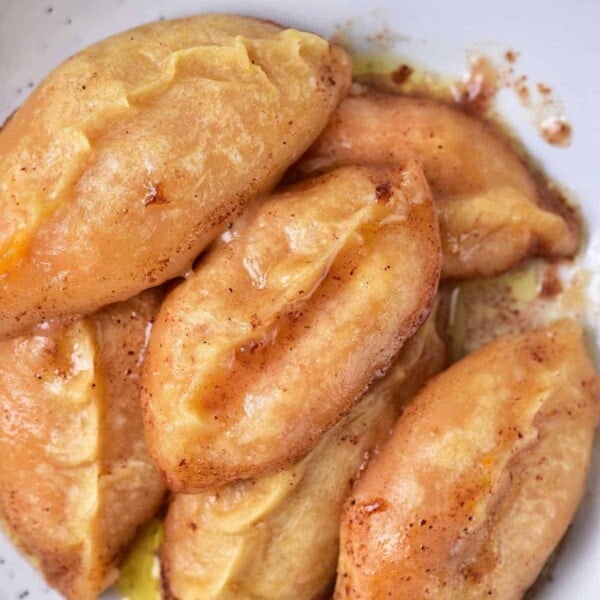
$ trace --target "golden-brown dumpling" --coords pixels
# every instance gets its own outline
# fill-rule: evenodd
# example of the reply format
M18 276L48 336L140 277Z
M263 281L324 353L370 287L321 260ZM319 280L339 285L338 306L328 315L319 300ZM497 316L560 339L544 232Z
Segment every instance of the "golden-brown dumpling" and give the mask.
M193 493L242 478L261 475L297 461L353 406L376 375L383 374L406 339L410 338L426 318L437 289L441 257L436 219L431 196L419 165L411 162L404 170L349 166L280 191L252 205L205 256L193 274L166 298L154 328L144 375L146 436L151 454L174 491Z
M347 98L339 107L322 135L294 169L296 176L311 174L346 164L382 164L401 165L413 157L421 161L435 200L438 212L444 260L442 276L460 278L489 276L506 271L529 255L553 257L571 256L578 247L577 230L574 223L551 211L534 179L517 154L487 124L444 103L428 99L372 93Z
M444 345L435 331L435 319L433 314L424 326L402 349L399 356L383 379L377 381L347 416L322 438L314 449L300 462L276 474L234 483L211 491L193 495L175 495L171 502L165 525L165 538L161 555L161 564L168 596L180 600L293 600L326 598L335 578L339 541L339 523L342 506L354 481L369 459L387 439L404 402L418 390L428 378L443 368L445 357Z
M42 82L0 133L0 336L13 333L43 320L70 313L89 312L111 302L123 300L188 270L192 261L228 221L239 214L249 199L273 186L284 171L316 137L350 84L350 63L343 51L315 35L282 28L269 22L230 15L203 15L146 25L101 41L67 60Z
M598 380L583 344L581 327L565 319L549 327L501 338L473 353L432 380L413 401L401 417L388 444L367 469L346 504L341 529L341 550L335 598L358 600L425 598L451 600L519 600L531 585L571 521L582 496L598 414Z
M160 293L152 289L124 303L113 305L90 317L63 324L52 323L39 327L28 336L0 342L0 518L7 533L40 570L50 584L58 589L70 600L92 600L116 577L116 563L142 523L154 513L163 499L165 488L158 472L148 457L144 441L139 389L139 374L152 321L160 303Z

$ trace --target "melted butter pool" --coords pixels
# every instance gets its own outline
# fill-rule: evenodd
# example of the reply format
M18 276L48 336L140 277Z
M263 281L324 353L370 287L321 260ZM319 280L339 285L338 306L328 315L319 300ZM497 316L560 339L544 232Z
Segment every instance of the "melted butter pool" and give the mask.
M533 261L498 277L466 281L446 291L449 296L448 336L451 344L451 357L454 362L470 352L503 334L519 331L534 323L539 321L536 301L541 290L541 266Z
M451 350L451 360L455 361L502 335L516 333L548 324L563 317L570 317L586 325L586 314L588 310L587 292L589 273L587 269L575 266L558 267L540 260L532 260L498 277L466 281L452 286L445 286L442 292L447 308L448 319L446 328ZM593 336L589 335L587 339L591 353L593 354Z
M157 552L162 542L164 534L163 529L163 523L157 519L152 519L141 531L121 567L119 580L116 585L116 591L123 600L161 600L162 596L160 576L160 567Z

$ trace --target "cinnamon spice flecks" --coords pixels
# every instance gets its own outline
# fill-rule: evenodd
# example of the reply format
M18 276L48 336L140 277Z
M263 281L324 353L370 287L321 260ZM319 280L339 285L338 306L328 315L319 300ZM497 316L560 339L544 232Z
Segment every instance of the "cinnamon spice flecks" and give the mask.
M398 84L404 83L409 77L413 74L414 70L413 68L406 64L400 64L398 68L393 71L391 75L393 81Z
M540 123L540 131L544 139L550 144L558 146L566 146L570 143L572 135L572 128L570 124L564 116L550 116Z
M499 78L497 69L489 58L484 56L474 56L470 58L469 71L465 78L460 82L452 86L452 90L453 99L467 109L474 112L485 112L489 107L491 102L494 98L499 86Z

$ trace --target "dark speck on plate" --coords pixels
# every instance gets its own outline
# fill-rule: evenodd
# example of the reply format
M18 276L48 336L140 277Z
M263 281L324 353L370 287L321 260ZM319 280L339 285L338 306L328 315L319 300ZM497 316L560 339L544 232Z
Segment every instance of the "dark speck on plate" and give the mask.
M48 7L46 10L47 14L51 14L53 11L53 7Z

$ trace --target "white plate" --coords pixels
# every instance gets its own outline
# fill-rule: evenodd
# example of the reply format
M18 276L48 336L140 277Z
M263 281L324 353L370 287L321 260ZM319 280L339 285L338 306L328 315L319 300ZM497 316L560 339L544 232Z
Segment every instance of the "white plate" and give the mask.
M458 75L464 71L466 51L478 47L485 50L514 49L520 52L518 67L532 82L543 81L559 91L574 129L573 143L566 149L551 147L540 139L527 114L511 94L500 97L503 117L514 127L529 150L558 181L572 191L583 208L591 234L581 260L593 273L589 290L592 301L586 317L587 324L600 333L600 205L598 201L600 142L600 33L600 3L595 0L506 0L502 2L414 0L379 2L356 0L327 3L322 0L256 1L141 0L0 0L0 122L14 110L47 72L72 53L105 36L148 21L210 11L257 15L328 36L339 26L350 32L354 42L364 45L367 36L379 33L394 53L445 74ZM537 597L545 600L592 600L600 598L600 480L598 473L600 446L597 442L589 490L552 575L553 581L545 585ZM0 538L0 600L58 599L4 539Z

